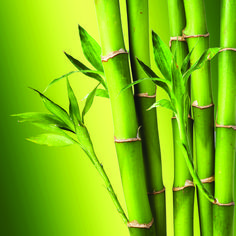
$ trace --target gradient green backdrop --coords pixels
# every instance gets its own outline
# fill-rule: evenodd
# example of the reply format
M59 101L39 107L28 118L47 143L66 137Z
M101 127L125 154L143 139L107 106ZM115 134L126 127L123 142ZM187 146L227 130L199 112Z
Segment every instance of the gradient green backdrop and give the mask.
M51 148L43 146L38 146L25 140L26 137L37 134L39 130L27 124L19 125L10 114L31 111L45 111L39 96L26 87L31 86L42 91L51 80L74 69L63 54L64 50L85 62L80 45L77 28L78 23L99 41L95 10L92 0L71 0L63 1L47 0L35 1L27 0L21 1L1 1L0 9L1 85L1 123L0 194L0 236L52 236L103 235L124 236L128 235L127 229L114 207L100 178L82 151L76 146L61 148ZM113 128L109 101L101 98L96 98L94 105L87 116L86 123L88 127L97 153L106 170L123 205L124 201L117 162L113 142ZM168 217L168 235L173 235L172 222L172 204L171 188L173 177L173 172L170 112L159 108L158 113L164 172L164 182L167 188ZM159 0L150 0L150 27L157 32L167 44L169 37L167 2ZM219 41L219 1L206 0L206 8L208 16L208 25L211 36L211 46L217 46ZM73 75L70 79L77 96L81 100L97 83L81 75ZM65 107L69 106L66 97L65 82L62 81L48 91L47 95ZM127 47L127 31L124 0L121 3L124 33ZM217 74L217 63L215 59L213 66L214 92L216 92ZM158 99L166 95L158 89Z

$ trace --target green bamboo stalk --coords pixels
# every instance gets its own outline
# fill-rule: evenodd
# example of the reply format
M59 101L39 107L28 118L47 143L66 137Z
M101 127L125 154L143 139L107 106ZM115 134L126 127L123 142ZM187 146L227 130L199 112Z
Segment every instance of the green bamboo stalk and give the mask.
M216 146L215 169L215 197L221 205L214 205L214 215L213 228L214 236L234 236L234 224L233 226L234 218L234 168L236 144L236 66L235 68L236 61L236 15L235 17L236 10L236 0L227 1L223 0L221 2L221 18L220 41L220 46L227 48L234 48L235 51L230 50L222 52L219 58L219 72L218 95L218 111L216 125Z
M128 55L125 50L120 15L119 3L118 0L111 1L109 0L95 0L96 9L102 48L103 57L102 60L108 86L111 104L114 126L115 142L124 193L128 212L129 222L128 224L131 235L155 235L155 227L151 227L153 219L148 199L146 186L142 152L142 147L138 133L138 125L135 108L134 100L131 88L121 93L119 92L126 86L131 83L128 60Z
M198 174L201 179L206 179L214 175L214 110L212 94L212 90L210 70L210 64L208 61L202 68L194 72L191 77L191 96L192 110L194 121L194 145L195 149L194 152L196 159L196 166ZM190 51L195 47L191 57L191 63L193 64L209 46L209 40L206 22L204 0L191 0L193 1L184 0L184 3L187 23L184 31L188 45ZM198 190L198 199L199 211L201 234L204 236L213 235L212 224L212 205ZM204 183L204 185L209 192L213 195L214 187L213 181L210 183ZM212 177L210 181L212 181Z
M150 79L138 84L134 87L135 94L134 95L139 124L141 127L140 131L142 140L143 154L146 173L147 190L149 194L149 199L153 216L154 218L157 235L162 236L166 235L166 221L165 198L165 193L162 178L161 153L158 133L156 109L147 112L147 109L155 102L156 86ZM137 61L136 57L138 58L147 65L150 66L149 39L149 15L148 0L139 0L135 1L131 0L127 0L128 29L129 33L129 48L133 80L136 81L140 79L147 78L147 76Z
M173 138L174 148L174 174L173 195L174 234L175 236L182 235L193 235L193 225L194 193L195 187L191 186L184 188L186 180L192 181L192 178L187 167L180 144L180 136L176 119L172 119ZM171 44L170 44L172 52L176 55L177 64L181 66L184 59L188 54L188 50L187 45L185 41L178 41L175 39L181 40L185 40L180 37L184 28L186 24L184 7L183 0L168 0L169 20L170 24ZM192 119L189 119L188 126L188 136L190 144L192 150L192 129L193 123Z

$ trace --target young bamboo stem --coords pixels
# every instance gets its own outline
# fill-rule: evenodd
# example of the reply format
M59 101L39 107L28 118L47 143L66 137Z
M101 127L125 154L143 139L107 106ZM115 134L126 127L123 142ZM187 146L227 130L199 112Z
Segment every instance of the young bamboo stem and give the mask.
M189 180L192 181L192 178L187 167L185 160L183 156L182 148L179 144L181 143L180 138L177 122L174 117L172 120L173 135L174 149L174 175L173 194L174 234L175 236L182 235L193 235L193 226L194 192L195 189L193 185L186 187L185 183ZM181 66L184 59L188 53L187 45L185 41L181 36L186 23L185 18L185 13L184 9L183 0L169 0L168 3L170 30L171 37L170 42L171 50L176 53L177 64ZM189 119L187 131L190 145L192 150L192 129L193 123L192 119Z
M149 195L149 199L156 229L157 235L162 236L166 235L166 222L165 199L165 191L162 180L162 174L161 157L157 123L157 119L156 110L146 111L155 102L156 88L155 84L151 80L147 80L134 86L135 93L134 95L139 124L141 127L140 131L142 140L143 154L146 173L147 190ZM147 78L147 76L139 64L136 57L150 67L149 40L149 17L148 0L139 0L135 1L131 0L127 0L128 29L129 31L129 48L132 73L134 81L144 78Z
M221 0L221 18L220 41L220 46L227 48L234 48L235 51L223 51L219 57L219 72L218 95L218 111L216 125L216 146L215 169L215 197L220 204L214 204L214 215L213 228L214 236L225 235L230 236L234 235L233 225L234 211L234 168L236 144L236 69L235 65L236 61L236 16L235 17L236 9L236 0L226 1L228 0Z
M155 227L152 227L153 220L147 194L143 161L141 140L138 134L138 125L135 108L134 100L131 88L121 93L120 92L122 89L131 83L128 60L128 55L125 50L120 15L119 3L118 0L111 1L109 0L95 0L96 9L99 28L103 55L102 60L108 86L111 104L114 125L115 143L119 164L122 182L128 213L129 221L128 225L131 235L137 235L141 236L148 235L155 235Z
M212 94L212 90L210 70L210 64L208 61L204 67L194 72L191 77L191 94L192 110L194 121L194 152L196 159L196 166L198 174L201 179L205 179L214 176L214 110ZM184 3L187 23L184 32L183 32L187 41L189 49L190 51L196 45L191 57L191 63L193 64L209 46L209 35L207 30L205 12L204 0L191 0L193 1L184 0ZM213 235L212 226L212 205L198 190L198 199L200 222L201 234L204 236ZM211 183L204 183L207 190L213 195L214 185L212 181Z

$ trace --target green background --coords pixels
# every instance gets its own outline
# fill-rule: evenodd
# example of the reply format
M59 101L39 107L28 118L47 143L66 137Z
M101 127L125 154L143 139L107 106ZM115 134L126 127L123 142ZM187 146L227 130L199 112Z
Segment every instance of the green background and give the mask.
M39 130L27 124L19 125L10 114L32 111L45 111L40 98L27 87L31 86L42 91L51 80L75 69L63 54L64 50L86 63L80 45L77 28L78 22L95 38L99 41L95 10L93 1L73 0L62 1L48 0L35 1L27 0L21 1L14 0L1 2L0 7L0 16L1 78L0 82L1 94L1 137L0 180L1 185L0 204L0 236L34 236L119 235L128 235L128 231L114 207L99 176L84 153L76 146L61 148L51 148L44 146L38 146L25 140L25 138L37 134ZM113 129L109 99L96 98L93 107L87 116L86 123L94 143L95 149L111 180L123 206L124 202L118 167L113 141ZM171 113L163 109L158 109L158 120L160 132L164 172L163 176L167 191L168 215L168 235L173 235L172 220L172 204L171 188L173 177L172 147L171 134ZM159 0L150 0L150 28L157 32L167 44L169 37L167 2ZM211 46L219 46L219 1L206 0L206 5L208 28L211 35ZM71 75L70 80L79 100L83 98L97 83L81 75ZM61 81L47 92L48 96L64 107L68 106L65 81ZM127 31L124 0L121 4L124 33L127 47ZM217 59L213 63L213 80L214 94L216 94L217 76ZM166 95L158 89L158 99ZM82 107L85 101L80 101Z

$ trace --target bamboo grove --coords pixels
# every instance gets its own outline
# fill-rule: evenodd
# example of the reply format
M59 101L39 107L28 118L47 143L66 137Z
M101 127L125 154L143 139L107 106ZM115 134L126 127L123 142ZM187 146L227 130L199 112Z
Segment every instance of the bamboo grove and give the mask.
M236 0L221 0L220 46L210 49L204 0L168 0L170 31L170 41L168 46L159 36L149 28L149 0L126 0L127 10L129 45L125 46L120 11L119 0L95 0L95 3L101 46L88 33L85 29L79 26L79 35L84 55L93 68L88 67L68 53L64 54L77 69L52 81L43 93L33 89L42 99L45 106L50 113L29 112L15 115L22 122L29 122L49 132L28 139L33 142L50 146L62 146L77 144L82 148L100 175L115 206L132 236L163 236L167 234L166 214L166 204L173 204L174 236L190 236L194 234L194 211L198 210L201 236L233 236L234 202L234 167L236 142ZM121 205L110 181L97 155L84 120L86 114L90 109L97 95L110 100L114 127L114 140L127 211ZM164 107L174 113L171 121L173 130L174 162L173 203L166 201L166 191L162 177L163 173L161 149L158 131L156 107ZM81 73L97 81L97 86L89 93L82 111L68 79L74 73ZM68 112L45 95L46 90L59 80L66 80L69 105ZM213 101L210 61L219 53L219 68L218 101ZM168 98L156 101L156 86L164 90ZM158 72L154 70L150 63L150 57L154 57ZM217 112L215 119L214 108ZM198 204L194 209L194 202Z

